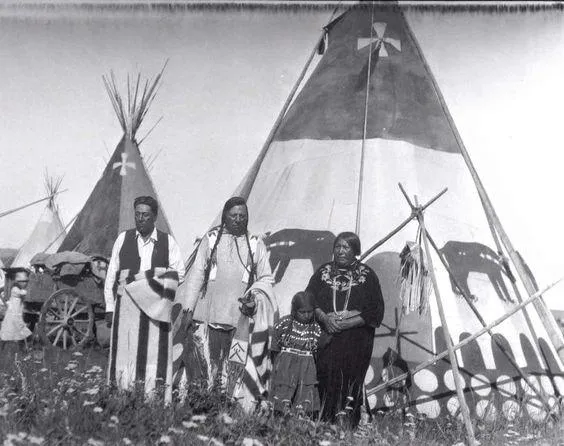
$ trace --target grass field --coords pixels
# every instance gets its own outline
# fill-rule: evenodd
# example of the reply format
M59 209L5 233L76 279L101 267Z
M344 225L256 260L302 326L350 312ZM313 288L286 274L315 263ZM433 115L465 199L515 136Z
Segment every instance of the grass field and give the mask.
M353 432L310 419L299 413L290 413L280 417L261 415L250 416L242 414L236 405L218 391L208 389L200 383L191 383L184 401L176 401L166 407L157 401L147 401L141 392L116 392L105 385L106 349L70 352L36 349L10 358L5 352L0 352L0 435L4 445L156 445L160 444L183 445L243 445L247 446L272 445L455 445L465 441L464 431L461 423L455 419L442 418L439 422L396 413L377 414L371 422L362 425ZM513 422L475 423L476 436L482 445L564 445L564 425L559 421L551 421L538 425L524 418Z

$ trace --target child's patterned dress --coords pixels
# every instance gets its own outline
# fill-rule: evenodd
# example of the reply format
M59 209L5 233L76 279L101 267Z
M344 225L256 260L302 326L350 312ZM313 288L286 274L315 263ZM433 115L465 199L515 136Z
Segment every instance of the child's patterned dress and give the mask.
M290 406L296 408L300 405L307 412L319 411L320 405L316 367L313 354L317 351L322 330L316 321L306 324L298 322L290 315L282 318L275 328L275 336L272 350L280 352L275 360L272 390L272 398L275 410L281 411L285 408Z

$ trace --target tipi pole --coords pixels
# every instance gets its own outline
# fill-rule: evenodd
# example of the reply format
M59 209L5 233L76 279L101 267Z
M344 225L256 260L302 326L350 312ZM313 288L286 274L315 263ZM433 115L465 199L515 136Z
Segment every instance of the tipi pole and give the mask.
M424 218L422 213L418 213L418 220L422 230L422 236L424 243L428 266L430 272L440 318L446 343L457 394L469 444L472 446L477 444L474 433L472 422L471 422L469 409L466 403L461 383L460 374L457 358L453 349L453 345L449 330L435 273L433 266L431 253L424 223ZM416 195L415 200L416 207L418 204Z
M296 93L305 77L313 59L324 40L327 34L327 29L324 28L320 36L310 54L304 66L292 88L274 124L267 137L255 162L248 173L249 181L240 188L239 195L246 198L247 198L254 183L258 169L262 163L273 140L282 122L284 117L292 102ZM329 20L329 24L332 21L340 5L337 5L332 14Z
M468 344L497 326L528 305L535 302L544 293L552 288L564 279L563 277L547 286L543 289L538 291L527 299L513 308L503 315L474 334L466 338L462 341L452 347L452 351L457 351ZM367 393L370 395L380 391L407 378L410 374L413 375L422 370L432 365L449 355L449 350L445 350L419 365L409 372L401 374L371 389Z
M449 266L440 250L427 230L425 230L425 234L429 242L435 251L449 275L467 303L483 327L487 327L487 324L474 304L471 299L463 289ZM551 409L547 399L541 394L540 389L533 385L528 376L521 369L513 358L495 336L491 330L488 330L487 332L500 350L521 377L537 395L549 413Z
M375 250L381 246L400 231L408 224L414 219L418 217L413 211L412 214L401 223L397 227L391 231L383 238L377 242L361 255L359 259L361 261L367 257ZM420 211L424 211L439 198L447 192L448 188L444 188L444 189L422 206L421 205Z
M362 203L365 157L365 149L367 129L368 111L370 86L371 68L372 63L373 31L373 26L370 26L370 30L369 49L367 69L366 89L363 126L363 132L361 148L361 156L359 174L356 221L355 230L356 234L360 236L360 227L362 208ZM372 25L374 18L374 2L372 2L371 25ZM375 52L379 52L382 44L381 40L377 45Z
M458 131L453 119L449 112L444 99L416 38L404 17L406 25L406 30L410 37L422 61L432 83L436 95L448 121L452 131L459 146L463 157L469 169L476 186L489 223L492 231L492 237L497 241L497 232L501 240L507 251L509 256L515 267L520 279L523 283L528 294L532 296L535 292L534 286L529 282L526 272L511 242L500 221L488 195ZM535 307L560 358L564 363L564 337L542 298L535 302Z
M44 201L52 199L54 196L62 193L67 191L69 189L64 189L66 190L59 191L56 193L35 201L19 207L0 213L0 218L9 215L18 211L39 203Z

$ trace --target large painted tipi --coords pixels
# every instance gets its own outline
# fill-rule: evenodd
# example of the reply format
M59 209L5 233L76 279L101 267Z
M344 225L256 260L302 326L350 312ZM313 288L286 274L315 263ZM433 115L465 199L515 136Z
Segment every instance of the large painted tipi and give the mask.
M66 235L66 231L59 215L58 208L56 202L56 195L58 194L62 178L55 179L46 174L45 177L45 189L49 198L40 218L31 234L19 250L11 266L30 267L29 263L33 256L38 253L52 253L56 252Z
M235 194L248 198L251 231L265 234L282 314L288 313L291 295L304 288L315 269L331 259L332 244L339 231L357 231L365 249L382 239L410 215L411 210L397 183L401 183L412 201L415 194L423 204L445 188L449 190L425 210L425 226L442 254L432 253L434 272L453 344L458 343L514 308L518 302L536 291L524 263L511 244L478 177L421 50L399 6L361 5L350 9L327 25L319 42L325 52L296 97L289 99L265 146ZM384 322L376 333L372 362L365 380L367 400L370 409L389 409L405 403L413 410L431 417L460 414L461 407L449 356L414 374L414 368L447 348L435 291L430 294L428 311L403 314L400 296L400 254L408 241L415 241L419 226L416 219L363 260L378 274L386 302ZM514 418L520 411L542 421L564 390L563 365L558 353L563 351L564 341L542 299L493 328L494 337L486 333L456 352L461 388L472 416L481 419ZM376 387L398 373L410 372L400 388L375 391Z
M113 244L119 232L135 227L134 219L133 202L137 196L150 195L157 198L156 192L140 152L136 134L144 119L156 94L162 75L162 71L155 79L142 86L139 78L128 90L127 97L122 97L119 93L113 76L104 78L105 86L124 133L101 176L65 239L60 246L59 251L77 251L89 255L100 255L110 259ZM155 226L159 229L171 233L169 226L161 206Z

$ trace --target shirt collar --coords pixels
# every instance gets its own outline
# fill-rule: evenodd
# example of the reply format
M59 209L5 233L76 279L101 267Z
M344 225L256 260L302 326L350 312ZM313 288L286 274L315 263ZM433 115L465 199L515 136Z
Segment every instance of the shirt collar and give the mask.
M151 241L156 242L157 240L157 228L155 227L148 239L147 242ZM141 238L141 234L136 229L136 239L137 239Z

